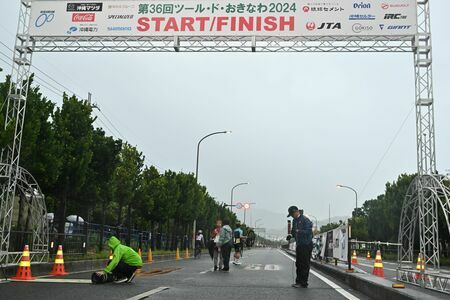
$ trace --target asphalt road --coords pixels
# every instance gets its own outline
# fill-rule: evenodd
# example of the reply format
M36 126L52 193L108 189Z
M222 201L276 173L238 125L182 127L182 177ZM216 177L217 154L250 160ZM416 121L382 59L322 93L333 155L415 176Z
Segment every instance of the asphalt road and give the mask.
M148 299L247 299L325 299L369 299L339 282L313 269L310 274L309 289L296 289L291 287L295 270L293 259L277 249L259 249L245 252L243 264L239 266L232 265L230 273L218 272L213 272L211 260L205 255L199 260L189 260L158 262L144 267L144 274L136 278L132 284L113 284L95 285L83 283L48 283L26 282L12 282L0 284L0 299L62 299L66 300L75 299L141 299L149 294ZM66 278L89 279L91 272L70 274ZM162 275L148 275L149 269L174 270ZM162 290L163 286L168 289Z

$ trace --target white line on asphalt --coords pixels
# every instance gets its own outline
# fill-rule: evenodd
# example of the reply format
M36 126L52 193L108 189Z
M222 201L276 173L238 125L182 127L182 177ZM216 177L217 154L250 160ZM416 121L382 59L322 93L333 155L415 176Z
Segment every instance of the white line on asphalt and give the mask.
M330 286L337 292L339 293L347 299L350 300L358 300L360 299L356 297L332 281L321 275L313 270L310 270L311 273L318 278ZM295 261L295 259L294 258L289 256L285 253L280 250L278 250L279 252L288 258L293 261Z
M200 274L205 274L209 272L212 272L212 269L210 269L200 272Z
M128 300L138 300L143 299L149 296L163 291L169 289L169 287L158 287L158 288L151 290L135 296L127 299Z

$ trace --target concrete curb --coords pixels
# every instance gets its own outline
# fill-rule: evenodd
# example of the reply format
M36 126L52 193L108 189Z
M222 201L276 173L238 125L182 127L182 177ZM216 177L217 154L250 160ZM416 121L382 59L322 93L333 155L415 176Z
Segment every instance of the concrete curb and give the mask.
M392 288L392 284L393 282L386 279L374 276L370 274L356 273L348 273L340 268L311 260L311 266L329 276L342 282L355 290L376 300L386 300L423 299L438 299L433 296L416 289L412 288L398 289ZM295 256L294 253L287 251L289 255Z

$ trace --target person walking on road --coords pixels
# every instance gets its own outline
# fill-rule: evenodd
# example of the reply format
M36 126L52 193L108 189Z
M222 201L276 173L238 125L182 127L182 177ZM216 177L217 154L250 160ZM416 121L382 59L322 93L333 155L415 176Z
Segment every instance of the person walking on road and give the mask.
M244 234L242 229L241 228L241 223L237 221L236 225L236 229L234 229L233 234L233 242L235 251L234 256L233 264L237 265L241 264L240 260L241 256L241 252L243 245Z
M222 222L221 220L217 220L216 222L216 226L212 232L211 233L210 246L209 244L210 253L212 257L214 265L214 272L223 268L223 260L220 252L220 248L216 245L219 241L220 234L220 230L222 226Z
M219 236L219 241L217 245L220 247L221 255L222 253L223 263L224 267L223 267L222 271L227 272L229 271L229 264L231 252L232 244L232 230L230 226L230 221L228 220L224 220L223 222L223 226L220 231Z
M127 282L131 282L134 278L137 269L142 267L142 260L140 256L131 248L127 246L121 244L120 240L113 236L108 240L108 245L113 252L113 257L112 259L104 270L105 271L100 271L93 274L92 279L93 283L100 283L111 282L113 281L117 283Z
M204 237L202 231L203 230L199 230L196 235L195 240L195 251L194 256L195 258L199 258L201 255L202 248L204 247Z
M287 240L290 241L293 237L296 242L296 283L291 286L298 288L308 288L308 280L310 268L310 262L311 254L313 246L312 239L312 222L303 214L303 210L299 210L297 206L291 206L288 210L288 217L293 217L293 223L292 227L291 234L288 235Z

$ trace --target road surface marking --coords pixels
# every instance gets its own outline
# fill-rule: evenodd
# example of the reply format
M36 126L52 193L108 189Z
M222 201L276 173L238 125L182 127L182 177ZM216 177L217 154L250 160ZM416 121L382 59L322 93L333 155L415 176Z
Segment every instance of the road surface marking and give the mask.
M351 294L341 287L325 277L321 275L313 270L310 270L310 274L311 273L325 283L332 287L335 291L339 293L347 299L350 300L358 300L360 299ZM293 261L295 261L295 259L280 250L278 250L279 252L288 258Z
M248 265L246 268L245 266L245 270L259 270L263 269L263 265L261 264L252 264Z
M9 279L10 281L19 282L38 283L69 283L86 284L90 284L93 282L89 279L73 279L47 278L37 278L33 280L26 280L28 281L21 280Z
M158 288L151 290L135 296L127 299L128 300L138 300L146 298L151 295L153 295L155 294L163 291L169 289L169 287L158 287Z
M269 271L279 271L280 269L279 265L271 264L267 264L269 265L265 265L264 270Z
M212 269L210 269L200 272L200 274L205 274L209 272L212 272Z

